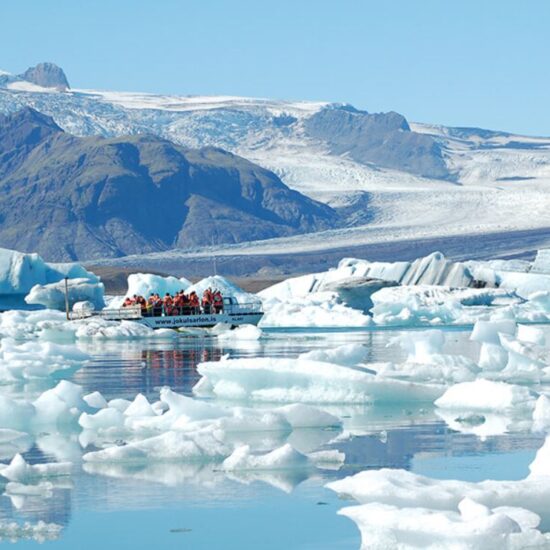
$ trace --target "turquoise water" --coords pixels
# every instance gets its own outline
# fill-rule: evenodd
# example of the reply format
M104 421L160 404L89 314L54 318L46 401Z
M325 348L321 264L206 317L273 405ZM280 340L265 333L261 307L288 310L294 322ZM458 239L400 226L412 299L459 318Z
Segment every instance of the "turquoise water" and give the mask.
M45 548L178 548L359 549L360 535L351 521L336 514L338 509L349 503L323 487L327 482L367 469L386 467L402 468L433 477L478 481L482 479L522 479L543 439L530 433L517 432L481 439L471 434L453 432L429 408L371 407L332 407L353 429L353 437L335 439L335 433L324 430L302 430L292 434L293 444L311 449L337 449L347 455L341 470L287 471L228 475L209 465L153 464L136 468L113 467L83 468L80 459L82 450L75 436L57 437L52 434L41 434L36 444L23 454L32 463L65 459L74 462L73 475L47 497L28 497L22 505L4 496L0 497L0 518L4 520L53 522L64 526L59 539L42 543ZM313 349L327 349L351 342L363 343L369 350L369 361L402 360L403 350L387 344L399 331L340 331L332 333L274 331L259 342L235 342L233 346L220 345L216 338L204 336L182 336L174 342L109 342L81 345L93 358L92 363L74 374L71 380L85 387L86 392L98 390L108 399L116 397L133 398L138 391L155 400L160 387L167 385L176 391L191 395L191 389L199 378L195 365L202 361L219 359L225 353L233 357L291 357ZM446 351L475 357L478 348L467 337L469 333L455 329L447 333ZM18 541L17 546L23 548L39 546L35 541Z

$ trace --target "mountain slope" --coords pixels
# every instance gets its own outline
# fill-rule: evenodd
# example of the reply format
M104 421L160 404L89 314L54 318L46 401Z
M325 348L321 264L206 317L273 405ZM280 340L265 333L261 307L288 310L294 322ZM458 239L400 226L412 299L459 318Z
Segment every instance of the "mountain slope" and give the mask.
M231 243L289 235L331 227L338 219L333 210L287 188L274 174L230 153L212 148L197 150L184 149L156 136L142 135L113 138L91 137L81 138L65 133L49 118L28 107L19 112L0 119L0 242L5 247L36 251L51 260L87 259L211 244Z
M28 105L52 116L64 130L80 136L101 135L109 137L141 133L154 134L186 147L221 147L275 173L288 187L337 210L342 223L321 234L309 234L281 239L271 245L266 241L250 244L250 250L284 248L295 250L344 248L371 243L412 242L419 239L488 234L516 235L523 231L546 231L550 226L550 138L519 136L504 132L469 128L454 128L410 122L398 113L367 113L346 105L337 105L324 102L286 101L225 96L177 96L75 89L63 92L41 87L0 72L0 112L9 113ZM208 209L203 206L193 209L191 217L206 225ZM517 243L511 242L510 247L515 250Z

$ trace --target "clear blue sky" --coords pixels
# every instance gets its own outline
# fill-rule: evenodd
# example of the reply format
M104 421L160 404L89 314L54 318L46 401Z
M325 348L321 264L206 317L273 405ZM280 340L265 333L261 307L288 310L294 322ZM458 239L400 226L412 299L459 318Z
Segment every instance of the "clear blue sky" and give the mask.
M314 99L347 102L372 112L394 110L403 113L409 120L507 130L531 134L550 135L550 0L376 0L275 0L87 0L4 0L0 1L0 68L17 73L40 61L53 61L64 68L73 87L186 94L229 94L290 99Z

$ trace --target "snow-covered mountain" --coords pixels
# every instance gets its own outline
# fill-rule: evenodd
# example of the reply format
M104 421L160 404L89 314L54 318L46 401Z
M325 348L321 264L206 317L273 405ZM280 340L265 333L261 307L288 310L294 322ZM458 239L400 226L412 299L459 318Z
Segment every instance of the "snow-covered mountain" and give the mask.
M274 172L291 188L338 209L347 221L347 227L315 235L291 237L282 242L238 246L250 250L284 246L294 250L315 250L387 242L482 234L497 234L550 228L550 138L529 137L472 128L452 128L410 122L397 113L371 114L346 105L301 101L285 101L224 96L172 96L138 93L74 89L59 91L29 83L22 78L0 73L0 112L9 113L28 105L50 116L66 131L81 136L93 135L116 136L125 134L152 133L188 147L216 146L237 154Z

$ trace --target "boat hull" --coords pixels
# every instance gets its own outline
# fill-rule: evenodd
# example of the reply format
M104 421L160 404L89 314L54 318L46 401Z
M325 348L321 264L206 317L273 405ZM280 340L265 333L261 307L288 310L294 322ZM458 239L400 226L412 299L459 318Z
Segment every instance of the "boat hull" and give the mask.
M154 329L167 328L177 329L178 328L188 328L211 327L221 323L237 326L245 324L257 325L263 316L262 312L245 312L241 313L198 314L190 315L163 316L147 317L142 317L135 321Z

